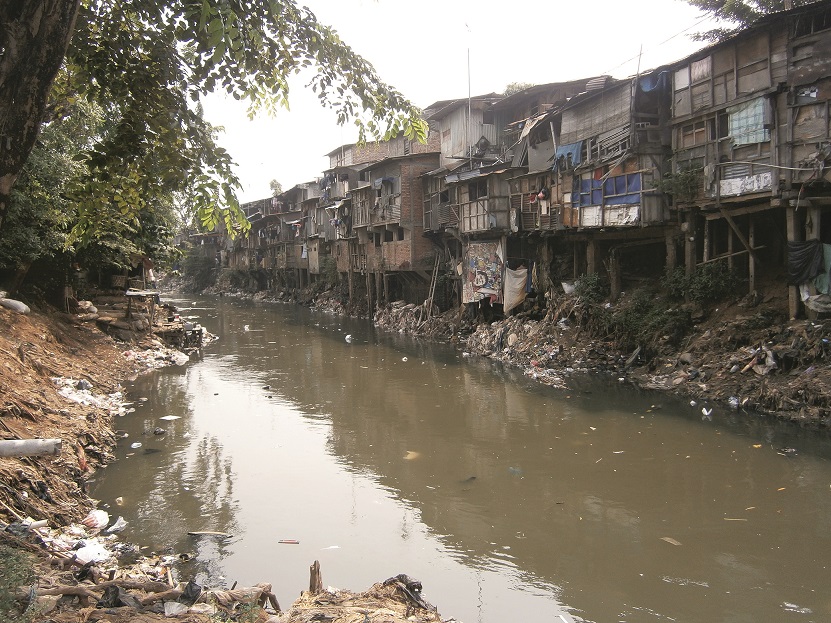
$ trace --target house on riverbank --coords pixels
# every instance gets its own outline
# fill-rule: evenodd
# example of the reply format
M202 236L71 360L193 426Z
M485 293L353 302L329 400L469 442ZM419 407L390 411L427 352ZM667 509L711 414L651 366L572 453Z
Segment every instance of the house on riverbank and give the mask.
M401 298L418 304L429 298L446 307L458 302L493 307L500 313L521 306L526 296L542 307L580 276L596 274L609 285L612 301L627 288L682 270L688 275L719 261L742 280L745 293L755 292L761 274L789 289L789 315L831 309L828 278L815 281L816 272L827 274L829 266L815 268L831 239L831 221L821 218L831 202L829 110L831 51L831 1L827 0L768 16L740 33L678 61L622 79L604 76L536 85L505 97L496 93L434 102L423 113L432 128L426 145L399 136L387 142L343 145L327 154L331 163L319 180L298 185L280 196L244 206L253 227L248 242L240 242L229 266L268 273L260 281L279 289L306 287L327 271L349 285L349 301L366 300L370 308ZM814 261L806 274L798 269L805 256ZM506 286L514 290L505 306Z

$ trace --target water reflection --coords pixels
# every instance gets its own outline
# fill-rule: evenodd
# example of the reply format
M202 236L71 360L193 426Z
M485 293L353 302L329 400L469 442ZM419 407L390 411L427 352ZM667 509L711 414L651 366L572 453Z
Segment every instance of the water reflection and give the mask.
M243 583L273 581L281 603L290 603L305 584L308 564L319 558L326 583L358 589L403 571L424 581L426 597L439 605L443 614L465 621L555 620L567 610L586 621L757 621L808 609L818 621L831 616L831 605L821 596L831 542L824 529L830 517L828 443L825 437L715 408L711 420L702 420L698 409L668 397L639 393L611 378L577 382L564 394L540 386L487 360L463 358L452 349L378 333L364 323L297 310L219 300L215 309L199 310L200 321L222 337L195 365L141 379L133 390L149 399L123 422L134 431L156 426L161 415L178 414L183 419L165 423L166 436L146 441L163 452L147 455L137 453L113 466L95 493L105 501L124 494L132 537L158 548L195 549L203 566L194 568L217 582L220 574ZM189 530L217 530L233 534L231 540L190 539ZM786 459L775 452L781 446L799 447L799 456ZM280 539L297 539L301 545L280 545Z

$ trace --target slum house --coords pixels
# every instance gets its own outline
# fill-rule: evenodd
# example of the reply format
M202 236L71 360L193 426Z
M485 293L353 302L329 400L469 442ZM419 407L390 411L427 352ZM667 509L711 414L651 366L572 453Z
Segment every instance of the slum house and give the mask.
M327 233L334 236L334 229L325 218L325 210L319 206L322 193L319 180L315 185L315 192L311 192L301 203L302 218L304 225L302 229L303 239L295 242L300 244L301 258L305 253L308 263L307 285L316 282L321 273L321 268L329 254L329 247L326 243Z
M831 2L825 1L768 16L734 37L699 52L672 66L672 135L674 156L671 180L674 200L683 215L685 263L688 273L711 262L723 261L747 279L748 292L754 292L760 275L782 274L786 242L795 260L806 247L813 250L820 265L824 245L831 243L831 219L822 217L831 209L831 180L826 169L831 153L829 142L828 107L831 88ZM802 296L797 292L796 281L809 282L802 288L804 297L826 296L805 301L822 312L828 302L828 277L816 284L809 278L793 276L789 299L790 316L795 317L800 312ZM829 261L818 270L827 276Z
M231 246L228 265L232 268L244 270L263 268L263 252L265 248L264 240L266 224L263 216L273 209L272 204L272 197L241 204L240 208L251 226L247 236L237 236Z
M309 214L304 212L304 202L309 209L308 201L320 196L320 181L314 181L298 184L275 197L279 222L277 227L276 238L269 246L270 255L273 259L273 273L277 283L282 287L299 288L305 287L309 282L309 263L307 241L307 233Z
M321 183L322 193L318 207L324 211L321 217L327 220L335 235L328 241L329 253L333 258L339 275L347 275L350 271L350 241L353 237L350 190L368 182L368 178L365 169L367 165L386 157L389 148L378 141L364 144L344 144L325 155L329 158L329 168L324 171Z
M446 245L456 243L451 251L454 257L460 257L461 240L458 235L459 215L456 210L458 202L450 199L446 176L453 171L477 168L483 164L489 164L499 161L502 155L497 128L491 106L503 96L493 93L485 95L434 102L425 110L424 117L436 130L435 134L440 136L439 150L441 154L440 167L424 175L424 231L438 244Z
M391 157L370 165L366 169L368 180L365 184L351 191L352 227L355 237L350 250L350 298L354 289L354 273L365 275L369 310L373 310L373 301L388 302L397 298L412 300L427 299L436 252L432 243L423 234L423 196L421 178L423 174L436 168L439 162L439 152L427 153L414 153Z
M193 252L204 258L209 258L215 261L216 266L227 266L229 260L228 253L224 244L224 238L219 231L213 231L209 232L199 232L187 235L187 242ZM176 246L183 250L186 246L183 239L177 242Z
M247 272L249 278L254 281L258 289L268 288L271 284L271 271L273 260L271 256L270 247L275 237L279 227L278 204L275 198L271 197L241 204L240 207L251 226L246 236L237 236L233 240L229 237L225 238L228 261L221 264L238 270Z
M412 154L431 153L438 151L438 135L430 132L427 140L424 144L407 138L402 134L388 141L345 144L326 154L329 159L329 168L325 171L321 183L322 193L319 205L326 213L320 217L328 219L328 223L334 230L333 242L328 242L329 253L333 259L339 275L349 283L350 301L354 300L356 283L353 272L358 267L358 244L356 232L353 231L353 221L351 191L361 186L366 186L370 181L368 166L383 159Z
M556 186L560 178L552 170L557 144L555 138L560 136L561 109L571 98L589 90L592 86L605 81L605 77L531 86L494 103L492 109L500 135L501 153L505 162L510 162L514 168L514 177L509 178L511 234L507 239L508 268L521 280L524 276L527 293L532 292L533 277L537 276L536 289L540 289L539 276L547 283L547 268L551 263L553 247L548 237L563 226L556 210L552 209L551 195L560 196ZM508 310L520 301L516 300L508 305Z
M424 116L441 137L441 152L440 167L425 173L422 182L424 199L423 212L424 233L441 249L441 260L455 280L455 296L461 301L465 271L459 270L470 263L463 262L466 252L466 241L471 232L488 233L491 238L486 242L495 248L501 243L502 232L507 226L507 209L500 211L496 197L499 192L496 177L490 185L493 189L494 200L490 202L486 195L489 184L487 175L482 176L482 167L506 161L492 107L503 96L493 93L474 97L437 101L425 110ZM496 291L496 285L491 278L481 287ZM496 264L489 264L489 274L494 276L502 270L496 270ZM466 180L474 178L478 180L469 185Z
M601 77L589 81L585 92L573 97L545 118L553 132L555 145L551 169L553 176L550 187L534 188L541 218L546 211L555 220L559 234L553 240L557 250L549 253L546 284L551 285L587 274L608 273L613 300L622 291L625 268L628 279L653 278L668 266L674 268L674 254L670 254L677 232L664 197L657 189L670 148L662 130L668 126L670 112L669 83L666 72L655 70L622 81ZM512 188L512 202L521 206L524 187L517 185ZM528 191L527 202L534 200ZM532 139L536 125L529 133Z

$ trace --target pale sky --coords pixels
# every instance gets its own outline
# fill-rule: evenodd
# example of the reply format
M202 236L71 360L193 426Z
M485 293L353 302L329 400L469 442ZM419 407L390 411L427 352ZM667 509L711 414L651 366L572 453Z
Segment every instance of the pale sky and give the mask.
M684 58L704 45L690 39L689 34L713 28L716 22L682 0L586 0L565 3L554 0L512 0L506 3L463 0L423 0L407 3L396 0L303 0L321 22L332 26L344 41L373 65L381 77L421 108L443 99L463 98L468 96L468 50L470 59L470 91L474 95L501 91L512 82L540 84L608 74L620 79L660 65ZM262 115L249 121L244 104L215 95L204 102L207 120L226 129L219 141L238 164L237 173L243 184L239 200L246 202L270 196L269 180L277 179L285 189L320 176L329 163L324 154L357 138L352 126L338 127L333 112L323 109L301 78L292 82L291 111L281 110L274 119Z

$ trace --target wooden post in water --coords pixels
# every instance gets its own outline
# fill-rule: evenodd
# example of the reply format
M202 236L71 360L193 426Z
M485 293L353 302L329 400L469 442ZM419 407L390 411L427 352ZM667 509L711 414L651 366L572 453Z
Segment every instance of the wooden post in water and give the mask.
M372 273L367 269L366 276L367 299L368 305L368 317L371 319L373 316L373 303L372 280Z
M323 591L323 587L322 578L320 570L320 563L317 559L310 567L310 574L309 591L313 594L317 594Z
M375 272L375 282L376 304L380 308L384 302L383 298L382 289L382 274L379 272Z

